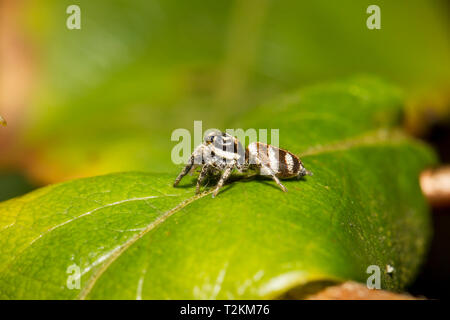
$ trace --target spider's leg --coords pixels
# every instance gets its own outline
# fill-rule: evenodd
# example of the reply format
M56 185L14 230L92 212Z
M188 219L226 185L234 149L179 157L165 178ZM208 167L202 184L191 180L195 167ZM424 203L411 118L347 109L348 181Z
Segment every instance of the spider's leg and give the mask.
M261 168L262 166L265 170L265 171L269 173L269 174L272 178L282 190L283 192L287 192L287 188L282 184L276 175L271 168L270 168L266 166L261 164Z
M193 153L190 158L188 163L180 173L176 179L173 185L174 187L178 185L178 184L185 175L189 173L194 164L194 161L195 157Z
M196 188L196 193L198 194L200 189L200 185L203 181L204 179L208 174L210 170L210 166L209 164L205 164L202 168L202 169L198 178Z
M213 198L218 194L219 190L230 176L235 166L235 163L233 162L226 167L214 191L212 196Z

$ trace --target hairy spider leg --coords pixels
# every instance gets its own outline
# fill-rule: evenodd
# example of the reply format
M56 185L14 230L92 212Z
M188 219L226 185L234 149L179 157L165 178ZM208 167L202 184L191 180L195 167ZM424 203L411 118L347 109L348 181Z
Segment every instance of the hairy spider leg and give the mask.
M272 178L277 184L281 189L283 192L287 192L287 188L282 184L276 175L276 174L270 167L263 164L261 160L256 156L258 155L253 155L253 157L251 157L250 152L247 148L247 163L248 161L250 166L250 159L254 159L252 160L256 162L252 165L254 165L259 168L260 173L261 175L261 171L264 171L264 173L271 176Z
M174 187L178 185L178 184L185 175L189 173L194 164L194 155L191 155L191 156L188 163L183 169L177 177L173 185Z
M269 167L264 165L265 164L260 163L261 168L263 168L272 178L282 190L283 192L287 192L287 189L280 181L273 170Z
M210 164L206 164L203 166L198 178L196 188L196 194L198 194L200 190L200 185L208 174L210 170L211 167Z
M219 190L230 176L233 170L236 165L236 161L235 159L232 163L227 165L214 191L212 196L213 198L218 194Z

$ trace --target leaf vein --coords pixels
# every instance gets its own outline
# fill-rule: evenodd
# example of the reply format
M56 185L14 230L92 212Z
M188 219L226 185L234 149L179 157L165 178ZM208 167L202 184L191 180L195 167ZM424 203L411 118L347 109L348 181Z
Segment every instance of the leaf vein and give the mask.
M211 194L214 190L211 190L192 197L182 202L173 208L167 211L147 226L144 230L128 240L123 244L118 248L120 249L114 251L114 254L110 256L106 262L92 275L88 281L88 283L81 292L78 298L84 300L91 291L94 286L96 282L112 263L124 252L130 247L138 240L140 239L146 234L158 226L166 220L171 216L178 211L182 209L196 200L202 198L207 195Z

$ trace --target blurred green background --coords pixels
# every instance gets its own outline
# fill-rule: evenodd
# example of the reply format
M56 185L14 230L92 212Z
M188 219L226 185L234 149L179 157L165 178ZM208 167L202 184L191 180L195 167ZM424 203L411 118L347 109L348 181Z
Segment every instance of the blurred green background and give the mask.
M4 200L26 192L38 186L80 177L119 171L135 170L176 173L179 168L170 161L170 151L176 143L170 140L172 131L177 128L193 129L193 120L202 120L204 129L214 127L223 129L231 123L238 123L239 116L255 106L307 85L342 78L356 74L374 74L400 85L405 91L406 128L414 134L423 135L429 123L448 119L450 100L450 6L447 0L340 1L324 0L307 1L291 0L193 0L189 1L159 0L48 0L32 1L0 0L0 113L8 122L8 127L0 127L0 199ZM66 7L75 3L81 7L81 30L68 30ZM381 30L370 30L366 27L367 7L374 4L381 8ZM284 141L281 131L280 144Z
M22 87L19 98L6 100L0 112L8 120L9 126L1 130L1 164L7 168L17 170L36 184L46 184L77 177L95 175L109 172L135 170L172 172L177 170L170 160L170 150L176 143L170 141L170 132L179 127L193 130L193 120L203 120L203 128L216 127L221 128L237 119L243 111L279 95L309 84L340 78L359 73L375 74L402 85L411 101L426 101L427 105L447 106L450 83L449 3L435 0L373 1L305 1L287 0L201 1L111 0L81 1L3 1L2 10L12 25L2 32L16 35L14 45L7 43L4 50L22 58L4 62L16 66L8 68L2 78L9 79L20 70L26 80L16 81ZM66 7L75 3L81 7L81 30L68 30ZM381 9L381 30L370 30L366 27L367 7L376 3Z

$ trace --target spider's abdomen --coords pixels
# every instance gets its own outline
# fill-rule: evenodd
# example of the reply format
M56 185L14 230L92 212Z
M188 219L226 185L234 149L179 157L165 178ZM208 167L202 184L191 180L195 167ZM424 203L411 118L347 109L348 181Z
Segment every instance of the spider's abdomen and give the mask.
M247 155L249 165L261 165L261 175L271 175L266 168L270 168L279 178L289 178L301 175L305 170L300 160L297 156L286 150L259 142L254 142L249 145Z

